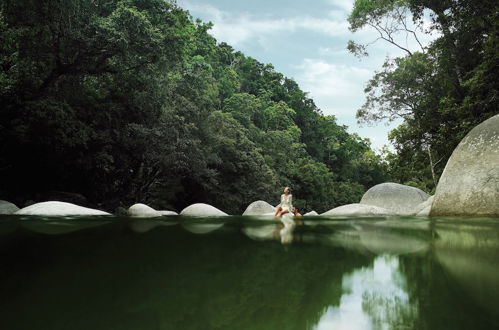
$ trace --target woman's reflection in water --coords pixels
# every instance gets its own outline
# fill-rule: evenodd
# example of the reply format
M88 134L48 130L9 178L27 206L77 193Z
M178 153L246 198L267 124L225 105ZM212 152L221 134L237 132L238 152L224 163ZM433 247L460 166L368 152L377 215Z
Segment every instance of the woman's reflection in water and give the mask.
M279 222L276 226L273 232L273 237L280 242L285 245L290 244L293 242L301 242L301 234L293 232L297 226L303 225L303 221L300 219L301 215L295 208L293 214L299 214L299 215L295 216L291 214L286 214L281 217Z

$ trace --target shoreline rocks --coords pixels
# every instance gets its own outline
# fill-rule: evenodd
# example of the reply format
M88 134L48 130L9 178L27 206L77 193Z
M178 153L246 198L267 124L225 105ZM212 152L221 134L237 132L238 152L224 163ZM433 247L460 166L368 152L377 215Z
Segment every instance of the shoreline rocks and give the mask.
M110 213L94 209L84 207L80 206L70 203L55 201L49 201L45 202L37 203L21 209L13 214L20 215L28 215L51 216L69 216L92 215L110 215Z

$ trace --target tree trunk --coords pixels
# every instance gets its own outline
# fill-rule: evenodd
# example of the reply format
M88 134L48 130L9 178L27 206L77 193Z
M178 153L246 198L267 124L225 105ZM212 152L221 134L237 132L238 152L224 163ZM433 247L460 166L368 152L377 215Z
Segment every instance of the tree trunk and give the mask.
M435 187L437 186L436 177L434 168L436 164L434 164L433 159L431 152L431 148L432 147L428 146L427 151L429 156L430 166L432 177Z

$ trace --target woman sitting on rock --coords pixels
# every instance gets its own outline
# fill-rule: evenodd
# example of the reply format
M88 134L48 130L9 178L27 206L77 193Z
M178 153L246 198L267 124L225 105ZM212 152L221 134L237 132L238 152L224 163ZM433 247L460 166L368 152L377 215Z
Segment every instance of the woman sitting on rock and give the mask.
M280 217L284 214L291 212L293 208L292 203L292 198L291 191L289 187L285 187L284 190L284 194L281 195L281 200L280 204L276 207L275 217Z

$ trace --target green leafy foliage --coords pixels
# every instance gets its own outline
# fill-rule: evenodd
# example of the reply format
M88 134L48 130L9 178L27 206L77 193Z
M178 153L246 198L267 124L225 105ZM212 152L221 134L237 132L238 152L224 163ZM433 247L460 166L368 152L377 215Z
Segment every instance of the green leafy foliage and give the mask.
M356 113L360 122L369 123L385 120L402 119L403 124L391 132L389 137L395 148L395 153L386 153L385 158L389 163L389 173L394 180L419 187L427 191L433 191L451 153L468 132L475 126L499 112L497 107L499 62L498 53L498 1L472 1L468 0L450 1L413 0L403 1L377 1L357 0L349 19L351 29L355 31L365 26L381 29L383 33L381 38L401 48L392 37L399 32L414 36L419 43L417 33L439 32L438 37L426 47L421 47L420 51L408 51L406 56L387 60L380 71L369 81L365 90L367 97L365 104ZM418 29L425 13L430 15L431 21L424 30ZM352 43L349 48L354 53L361 53L367 46ZM413 30L405 22L411 18L417 28Z

